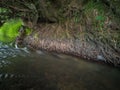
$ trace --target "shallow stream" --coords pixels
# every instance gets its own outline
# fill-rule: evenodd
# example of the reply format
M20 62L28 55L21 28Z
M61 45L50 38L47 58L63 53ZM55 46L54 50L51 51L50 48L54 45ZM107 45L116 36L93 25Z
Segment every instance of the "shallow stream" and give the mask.
M2 45L1 43L0 50L0 90L120 90L120 69L107 66L108 65L103 65L95 63L88 62L84 60L80 60L80 59L74 57L61 54L43 52L39 50L35 51L30 51L25 48L20 49L12 47L13 46L7 45Z

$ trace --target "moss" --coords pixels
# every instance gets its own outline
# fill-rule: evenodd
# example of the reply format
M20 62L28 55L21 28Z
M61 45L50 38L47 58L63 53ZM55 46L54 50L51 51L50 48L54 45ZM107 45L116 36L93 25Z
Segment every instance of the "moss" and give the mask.
M31 34L33 30L32 29L27 27L25 30L26 31L26 35L30 35Z
M0 31L0 41L5 42L10 42L14 40L19 34L19 30L20 28L23 24L22 20L20 19L13 19L15 20L10 20L3 24L3 26L1 26Z

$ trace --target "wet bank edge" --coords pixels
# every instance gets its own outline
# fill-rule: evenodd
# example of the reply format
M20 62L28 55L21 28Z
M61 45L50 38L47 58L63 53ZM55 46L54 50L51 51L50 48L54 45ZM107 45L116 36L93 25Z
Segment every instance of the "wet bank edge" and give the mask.
M102 45L98 43L97 42L97 41L93 43L93 41L82 41L79 39L62 39L46 38L39 38L41 37L37 38L33 36L35 35L28 35L30 36L26 36L23 41L24 45L28 47L28 48L37 49L53 52L62 53L75 56L91 61L106 63L113 66L118 67L120 67L120 57L119 53L117 53L114 49L110 48L106 48Z

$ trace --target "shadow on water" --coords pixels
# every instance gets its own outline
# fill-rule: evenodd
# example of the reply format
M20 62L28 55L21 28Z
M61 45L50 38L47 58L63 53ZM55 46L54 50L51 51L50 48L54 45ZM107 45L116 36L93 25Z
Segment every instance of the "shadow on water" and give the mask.
M64 55L60 54L53 54L39 51L33 52L24 52L26 51L20 49L10 48L9 47L5 48L2 47L0 50L0 58L1 56L0 63L0 90L120 90L120 84L119 86L120 80L120 70L116 68L110 67L107 66L94 63L87 62L83 60L78 59L71 56Z

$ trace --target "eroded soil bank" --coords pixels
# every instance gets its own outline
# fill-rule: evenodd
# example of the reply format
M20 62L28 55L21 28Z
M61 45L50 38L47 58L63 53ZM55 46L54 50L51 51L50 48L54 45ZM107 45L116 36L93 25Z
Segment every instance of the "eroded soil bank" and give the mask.
M109 31L109 33L105 31L103 32L97 32L87 31L87 27L89 30L93 28L90 25L85 27L84 26L70 23L65 23L67 24L40 24L35 26L35 30L28 36L26 36L23 40L24 45L28 46L30 48L39 49L48 51L52 51L55 52L68 54L76 56L89 60L102 61L106 63L112 64L116 66L119 66L120 62L120 51L119 47L114 44L116 43L112 43L112 41L110 37L110 35L112 35L115 33L111 33L114 31ZM101 33L104 33L102 36Z

